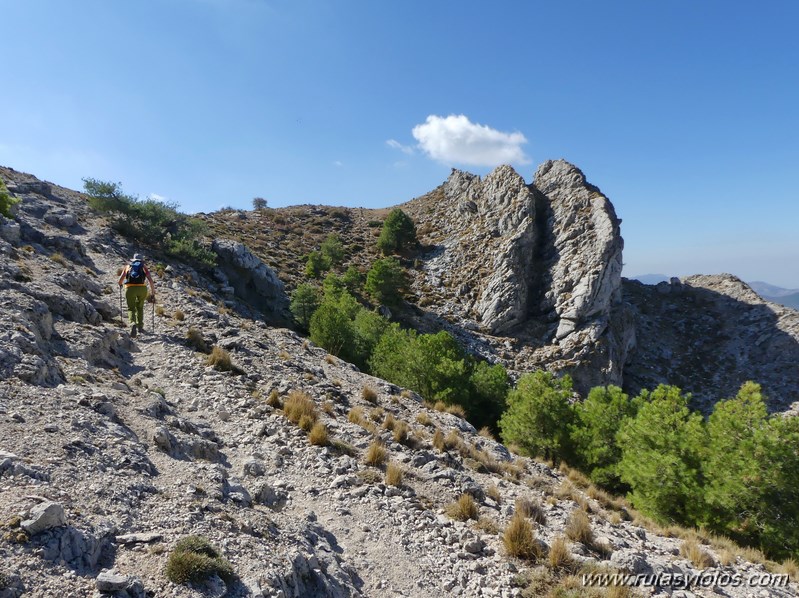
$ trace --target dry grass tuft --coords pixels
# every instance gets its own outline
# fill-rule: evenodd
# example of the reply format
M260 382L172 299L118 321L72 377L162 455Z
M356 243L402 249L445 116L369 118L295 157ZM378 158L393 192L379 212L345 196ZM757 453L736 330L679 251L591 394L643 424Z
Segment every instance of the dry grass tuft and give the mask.
M282 408L282 404L279 393L275 388L270 393L266 401L267 405L268 405L274 408Z
M707 552L703 549L697 540L693 539L687 539L681 544L680 551L681 556L686 558L696 567L700 569L715 567L716 565L715 559Z
M444 436L440 429L436 428L432 438L432 444L438 451L442 452L446 449L445 440Z
M506 477L512 481L518 481L522 476L524 472L524 467L518 464L511 461L504 461L499 464L500 470L504 473Z
M215 345L212 349L210 354L206 360L206 365L212 366L219 371L231 371L233 368L230 354L224 349Z
M485 491L486 496L490 498L499 504L502 500L502 496L500 490L495 484L492 484L486 488Z
M385 464L388 458L388 452L384 445L380 441L375 441L369 446L364 457L364 464L372 466L379 467Z
M462 443L462 439L456 429L451 429L448 433L444 440L444 444L447 450L454 449L459 449Z
M316 422L309 431L309 441L312 445L319 446L327 446L329 443L329 437L326 425L321 422Z
M364 421L364 412L363 408L359 406L354 406L356 407L352 407L348 413L348 421L358 425L362 425Z
M286 418L306 430L310 430L319 418L316 409L315 404L311 397L305 392L297 390L292 390L289 394L283 406L283 411Z
M446 513L453 519L460 521L466 521L470 519L478 520L479 516L479 508L471 495L464 493L457 500L446 507Z
M504 531L502 538L503 544L508 555L523 559L535 561L543 556L543 550L536 540L532 525L526 518L517 513L512 517Z
M540 525L545 525L546 521L546 515L540 503L536 500L525 497L516 498L515 505L515 511L525 517Z
M570 481L574 483L575 486L585 489L592 485L592 483L588 477L580 471L569 466L565 463L561 463L559 467L559 471L565 474Z
M408 425L405 421L400 420L395 423L392 436L395 441L405 445L408 441L409 433L410 429Z
M371 420L378 423L382 421L385 413L383 408L377 407L370 410L369 417Z
M189 346L202 353L209 353L210 350L200 331L193 326L188 329L186 337L186 341Z
M575 509L567 519L565 531L567 537L573 541L589 546L593 543L594 536L590 520L586 512L581 509Z
M489 517L481 516L475 525L476 529L486 534L495 535L499 533L500 529L498 523L493 519Z
M479 436L493 441L497 440L494 437L494 436L489 427L485 426L478 431Z
M386 417L383 423L382 427L387 430L392 431L396 427L397 421L393 414L389 413Z
M362 388L361 397L368 402L376 404L378 399L378 394L375 388L367 385Z
M331 417L335 418L335 405L333 401L327 400L322 405L322 411Z
M456 404L452 404L446 408L446 412L462 419L466 419L466 412L464 408L460 405Z
M432 425L432 420L427 412L420 412L416 417L416 422L424 426L428 426Z
M347 455L353 457L357 456L357 450L355 447L348 443L339 439L334 438L330 441L330 445L340 454Z
M173 312L173 318L178 321L183 321L185 318L185 313L181 310L178 309Z
M781 563L777 566L774 572L779 573L787 574L791 579L796 580L799 575L799 562L792 558L789 558Z
M297 423L298 427L307 432L308 432L312 429L316 422L313 416L307 415L308 414L303 414Z
M562 536L558 536L551 542L548 558L548 564L551 569L555 571L572 571L575 567L575 562L570 551L567 539Z
M554 496L560 500L571 500L576 501L579 497L579 493L572 484L572 483L567 480L565 480L555 489Z
M387 466L385 474L385 483L390 486L394 486L398 487L402 486L404 477L404 472L403 468L394 462L390 462Z
M721 565L726 567L731 566L735 564L737 560L736 554L734 552L727 549L722 549L719 554L719 561Z

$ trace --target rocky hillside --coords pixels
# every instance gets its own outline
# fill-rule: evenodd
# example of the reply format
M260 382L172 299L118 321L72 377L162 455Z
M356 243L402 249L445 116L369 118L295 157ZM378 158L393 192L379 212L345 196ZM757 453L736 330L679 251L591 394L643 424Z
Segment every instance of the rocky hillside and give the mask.
M135 250L88 211L81 195L5 168L0 174L21 202L16 219L0 221L0 291L4 324L0 340L0 598L114 596L500 596L543 595L556 585L577 595L606 595L605 590L585 590L576 574L590 572L752 574L775 568L752 552L684 530L658 528L574 475L515 455L456 416L427 409L413 393L365 375L279 325L286 301L275 273L244 246L220 239L214 244L221 266L211 279L183 264L150 255L157 268L158 305L148 312L147 331L132 340L120 321L117 270ZM582 258L595 275L584 283L557 258L574 250L567 213L537 205L566 199L547 185L533 191L534 209L521 208L532 195L504 169L489 182L469 181L477 211L466 210L462 219L477 218L507 177L516 191L502 200L520 209L514 217L485 214L486 240L518 253L527 246L548 258L537 279L559 278L570 299L540 295L547 282L492 304L480 279L452 270L460 285L470 285L457 317L497 333L525 326L526 309L547 319L538 334L558 338L553 354L614 332L612 320L601 315L626 300L619 294L615 234L619 225L605 197L588 189L575 200L588 206L592 222L584 228L608 259ZM205 537L231 565L197 586L169 582L165 568L178 542L193 534ZM520 512L537 537L520 558L507 553L502 534ZM418 280L433 280L441 254L467 246L468 227L461 223L449 243L426 258ZM798 588L751 589L744 587L697 589L693 595L792 596ZM583 183L565 164L552 164L542 175L568 179L581 190ZM264 316L253 308L253 291L271 297ZM638 590L643 595L674 596L672 585ZM543 222L553 224L554 237L535 236ZM502 346L503 338L472 330L492 340L486 347ZM533 345L537 337L527 330L515 337ZM490 284L502 287L508 280L498 273ZM437 297L431 307L459 295Z
M529 185L509 166L500 167L484 178L454 170L446 182L428 194L399 206L416 220L421 245L405 264L413 280L405 309L394 314L408 324L425 331L448 330L473 352L518 373L540 368L570 373L581 393L597 385L618 384L631 393L662 383L676 383L694 395L696 406L707 411L716 400L733 395L743 381L753 379L761 384L773 410L784 410L799 399L799 313L759 297L742 281L727 275L707 276L649 286L621 278L623 242L620 221L609 199L574 166L561 160L543 163ZM364 270L378 255L374 244L386 211L299 205L279 210L227 211L206 216L214 231L241 240L275 270L289 291L305 280L303 256L315 249L332 230L341 236L354 264Z

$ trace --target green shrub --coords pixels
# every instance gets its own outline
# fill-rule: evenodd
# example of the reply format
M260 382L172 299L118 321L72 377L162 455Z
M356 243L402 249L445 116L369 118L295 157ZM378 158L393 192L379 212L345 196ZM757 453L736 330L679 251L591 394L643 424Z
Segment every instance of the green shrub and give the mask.
M510 391L507 398L508 408L499 421L503 443L516 445L526 456L537 456L549 460L558 460L566 457L570 445L568 431L573 415L569 400L572 394L572 382L570 377L555 378L550 372L539 371L523 375L519 380L515 389Z
M181 584L189 582L201 582L215 574L227 581L231 581L234 575L232 567L228 561L222 557L219 551L205 538L201 536L187 536L178 542L169 557L165 572L167 578L174 583Z
M312 251L308 256L306 263L305 275L310 278L319 278L322 273L330 269L330 262L324 257L320 251Z
M377 244L379 250L386 255L396 252L401 252L415 245L417 241L415 224L412 219L405 214L401 209L395 208L386 219L383 225Z
M382 303L393 305L400 302L401 294L407 283L406 275L397 258L390 257L377 260L373 263L367 274L364 289L377 303Z
M3 180L0 178L0 215L10 218L12 208L19 200L11 197Z
M318 289L310 284L304 283L298 286L291 295L290 309L298 323L303 329L308 330L310 326L311 318L318 307L321 301Z
M334 266L339 264L345 259L345 252L344 247L338 235L334 233L332 233L323 241L320 247L320 252L323 257L330 265Z
M395 323L385 328L372 352L369 367L372 374L396 384L413 390L432 403L442 402L442 411L453 405L459 405L464 408L472 424L479 427L487 425L494 426L503 408L508 387L508 379L504 367L500 365L490 366L467 355L452 335L444 331L434 334L419 334L412 330L404 330Z
M206 226L202 221L177 211L177 204L172 202L164 202L151 199L141 200L122 191L121 183L106 182L91 178L84 178L84 187L90 207L96 211L110 216L112 225L116 230L140 243L157 248L172 256L200 266L214 266L216 259L215 254L198 241L206 233Z
M359 293L364 283L364 275L356 266L352 265L347 268L347 269L341 279L346 289L353 294Z

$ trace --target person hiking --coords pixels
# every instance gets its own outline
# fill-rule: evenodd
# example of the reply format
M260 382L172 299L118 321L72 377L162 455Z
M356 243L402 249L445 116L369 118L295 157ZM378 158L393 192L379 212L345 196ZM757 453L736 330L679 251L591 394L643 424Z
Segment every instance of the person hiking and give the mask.
M143 255L136 253L130 263L124 267L118 282L119 287L125 286L125 296L128 308L128 315L131 328L130 333L131 337L136 337L138 332L144 332L144 304L147 299L148 294L146 281L150 284L152 302L155 302L155 289L153 280L144 262Z

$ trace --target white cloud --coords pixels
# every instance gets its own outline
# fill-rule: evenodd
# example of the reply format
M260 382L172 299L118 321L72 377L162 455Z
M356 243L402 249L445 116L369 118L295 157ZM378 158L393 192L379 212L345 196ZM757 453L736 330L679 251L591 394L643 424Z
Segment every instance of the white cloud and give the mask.
M408 155L413 155L414 151L413 147L404 145L394 139L390 139L385 142L391 148L400 150L402 152Z
M464 115L451 115L444 117L430 114L425 123L414 126L412 133L422 151L435 160L450 164L454 163L479 166L496 166L509 163L526 164L531 162L520 147L528 141L521 132L505 133L484 125L473 123Z
M337 160L333 162L333 165L337 167L343 167L343 165L344 165L342 161Z
M167 198L156 193L151 193L148 195L148 199L155 201L162 202L166 202Z

